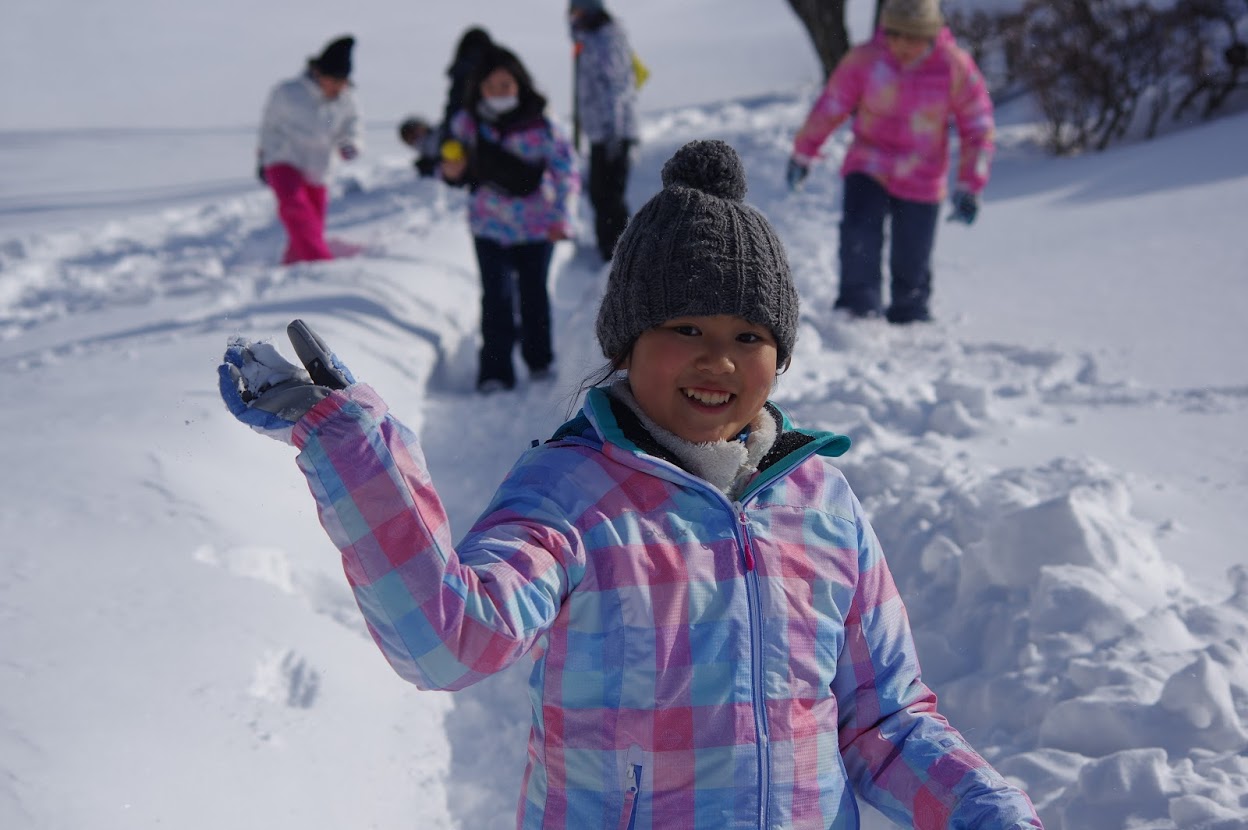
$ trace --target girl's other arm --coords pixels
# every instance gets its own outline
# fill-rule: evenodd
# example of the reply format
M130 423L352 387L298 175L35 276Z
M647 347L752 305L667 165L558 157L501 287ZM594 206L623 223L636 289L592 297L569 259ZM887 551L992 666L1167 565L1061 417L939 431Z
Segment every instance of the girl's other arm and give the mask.
M818 155L827 138L849 118L857 107L864 87L866 67L862 65L861 52L850 51L833 72L795 137L793 157L801 163L809 165Z
M860 542L858 586L846 621L846 638L833 685L840 715L840 746L847 770L859 794L899 824L918 828L991 827L995 830L1032 830L1043 827L1026 794L1008 784L936 710L936 697L922 681L906 611L873 532L855 501Z
M962 52L954 68L954 81L952 87L952 108L960 146L956 189L979 194L987 184L994 150L994 136L995 130L993 106L984 78L970 56Z

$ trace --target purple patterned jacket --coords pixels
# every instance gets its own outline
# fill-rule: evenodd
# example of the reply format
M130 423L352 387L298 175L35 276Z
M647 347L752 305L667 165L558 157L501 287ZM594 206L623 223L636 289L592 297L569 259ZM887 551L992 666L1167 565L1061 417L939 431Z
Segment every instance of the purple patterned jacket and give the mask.
M842 474L829 461L849 447L842 435L794 430L770 404L783 433L737 503L673 463L629 411L595 388L580 416L521 457L480 519L456 546L414 435L392 417L372 389L358 383L325 399L297 424L293 437L323 524L339 551L359 605L378 645L399 675L426 689L461 689L532 653L533 723L517 823L520 828L857 828L856 792L899 822L919 828L1017 829L1041 827L1027 796L1004 781L937 712L935 697L921 680L906 614L876 539Z
M487 139L499 144L517 157L533 163L545 163L546 169L542 185L531 195L521 197L511 196L487 186L477 188L469 198L469 224L473 236L484 238L506 245L545 241L551 228L557 225L572 227L572 198L579 192L580 178L569 140L557 124L547 117L527 120L523 128L500 132L496 126L460 110L451 121L451 135L467 145L476 144L478 128Z

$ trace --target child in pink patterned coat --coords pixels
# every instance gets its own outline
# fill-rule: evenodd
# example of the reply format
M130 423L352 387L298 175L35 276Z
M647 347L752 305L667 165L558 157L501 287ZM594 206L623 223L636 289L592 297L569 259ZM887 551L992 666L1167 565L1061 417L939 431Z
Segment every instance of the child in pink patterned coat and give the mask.
M881 26L871 41L852 49L838 65L795 138L787 176L791 189L800 185L826 138L852 116L853 139L840 170L844 178L842 219L840 226L840 290L835 306L857 317L878 316L882 309L882 255L885 219L890 220L891 302L885 314L890 323L930 320L931 260L940 203L946 197L950 160L950 124L957 130L960 146L952 219L971 225L977 215L979 195L987 183L993 147L993 109L984 80L972 58L956 44L940 13L938 0L887 0L881 15Z

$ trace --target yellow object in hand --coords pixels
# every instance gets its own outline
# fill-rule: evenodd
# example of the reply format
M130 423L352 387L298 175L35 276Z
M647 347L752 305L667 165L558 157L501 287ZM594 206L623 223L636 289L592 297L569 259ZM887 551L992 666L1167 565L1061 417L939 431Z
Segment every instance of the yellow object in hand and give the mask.
M442 144L440 150L442 159L446 161L455 162L464 160L465 156L464 148L461 142L453 139L449 139Z

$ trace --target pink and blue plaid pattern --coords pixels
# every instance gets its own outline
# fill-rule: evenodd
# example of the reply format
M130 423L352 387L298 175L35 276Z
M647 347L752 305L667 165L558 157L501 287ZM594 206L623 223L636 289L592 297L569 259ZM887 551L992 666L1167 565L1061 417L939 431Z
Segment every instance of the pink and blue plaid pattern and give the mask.
M1009 786L935 711L935 698L921 681L904 608L873 534L844 478L827 459L848 445L839 435L808 433L801 446L763 472L737 504L672 464L644 454L622 434L605 393L593 389L583 414L550 442L523 455L466 538L456 547L414 435L388 415L384 403L365 385L354 385L317 405L296 427L294 439L324 526L342 553L347 575L373 636L397 672L423 689L460 689L532 653L533 728L517 826L524 828L857 828L859 815L851 787L896 819L916 827L1039 828L1027 796Z

